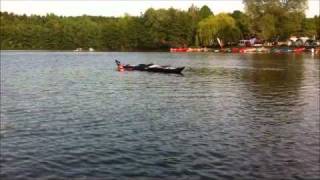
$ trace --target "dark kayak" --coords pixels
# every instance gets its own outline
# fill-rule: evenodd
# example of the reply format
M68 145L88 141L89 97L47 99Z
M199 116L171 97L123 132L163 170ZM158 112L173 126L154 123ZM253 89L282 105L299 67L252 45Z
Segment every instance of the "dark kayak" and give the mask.
M179 67L163 66L152 64L148 64L130 65L122 65L119 60L115 60L116 63L118 68L118 71L143 71L152 72L169 73L173 73L180 74L183 70L186 67Z

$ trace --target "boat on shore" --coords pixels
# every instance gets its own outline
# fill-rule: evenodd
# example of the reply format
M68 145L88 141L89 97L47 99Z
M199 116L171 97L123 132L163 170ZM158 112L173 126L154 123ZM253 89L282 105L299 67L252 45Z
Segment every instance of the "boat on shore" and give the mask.
M116 60L115 61L117 65L117 70L121 72L126 71L144 71L151 72L168 73L181 74L185 67L178 67L164 66L152 64L147 64L129 65L130 64L124 65L119 62L121 61Z
M170 48L170 52L188 52L188 48Z
M207 52L210 50L207 48L192 48L188 47L190 48L170 48L170 52Z

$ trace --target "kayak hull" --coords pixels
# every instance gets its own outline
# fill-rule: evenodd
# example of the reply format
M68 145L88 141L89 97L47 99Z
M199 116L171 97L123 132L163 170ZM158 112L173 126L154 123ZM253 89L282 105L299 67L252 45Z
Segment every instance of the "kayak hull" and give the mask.
M153 72L164 73L168 73L181 74L185 67L178 67L162 66L150 64L146 64L132 65L123 65L118 61L116 59L116 63L118 67L118 71L142 71Z
M185 67L169 68L165 67L165 68L156 67L152 68L150 68L146 66L147 67L135 66L127 66L129 65L125 66L124 65L124 69L127 71L142 71L153 72L166 73L170 73L181 74Z
M183 71L184 67L180 67L172 69L160 68L147 68L144 70L148 72L152 72L167 73L172 73L179 74Z

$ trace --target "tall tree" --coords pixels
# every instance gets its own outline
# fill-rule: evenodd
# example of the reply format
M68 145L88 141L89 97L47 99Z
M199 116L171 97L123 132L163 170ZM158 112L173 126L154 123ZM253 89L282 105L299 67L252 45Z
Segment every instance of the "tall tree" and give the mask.
M307 7L307 0L243 0L245 7L246 12L250 19L250 30L261 37L268 39L273 38L270 36L277 36L281 39L285 39L289 36L301 32L302 29L301 24L305 15L304 14ZM260 21L263 20L272 22L271 26L275 26L270 28L268 23L262 22Z
M238 10L236 10L230 15L235 19L236 23L237 26L241 32L241 38L248 38L250 36L250 32L249 27L250 21L248 16L242 12Z
M212 15L213 15L213 13L210 8L206 5L205 5L203 6L202 6L199 12L200 18L203 19L208 17Z
M215 44L216 40L218 37L222 39L226 42L233 42L239 40L240 32L241 31L237 28L235 20L230 15L223 13L221 13L215 16L210 16L199 23L198 31L198 35L199 39L201 45L206 46L211 46Z

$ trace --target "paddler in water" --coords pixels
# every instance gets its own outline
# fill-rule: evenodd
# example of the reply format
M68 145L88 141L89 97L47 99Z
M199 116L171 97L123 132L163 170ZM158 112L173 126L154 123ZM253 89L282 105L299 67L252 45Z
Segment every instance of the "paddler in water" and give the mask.
M122 72L123 70L124 72L124 68L122 64L117 60L114 61L116 62L118 71Z

